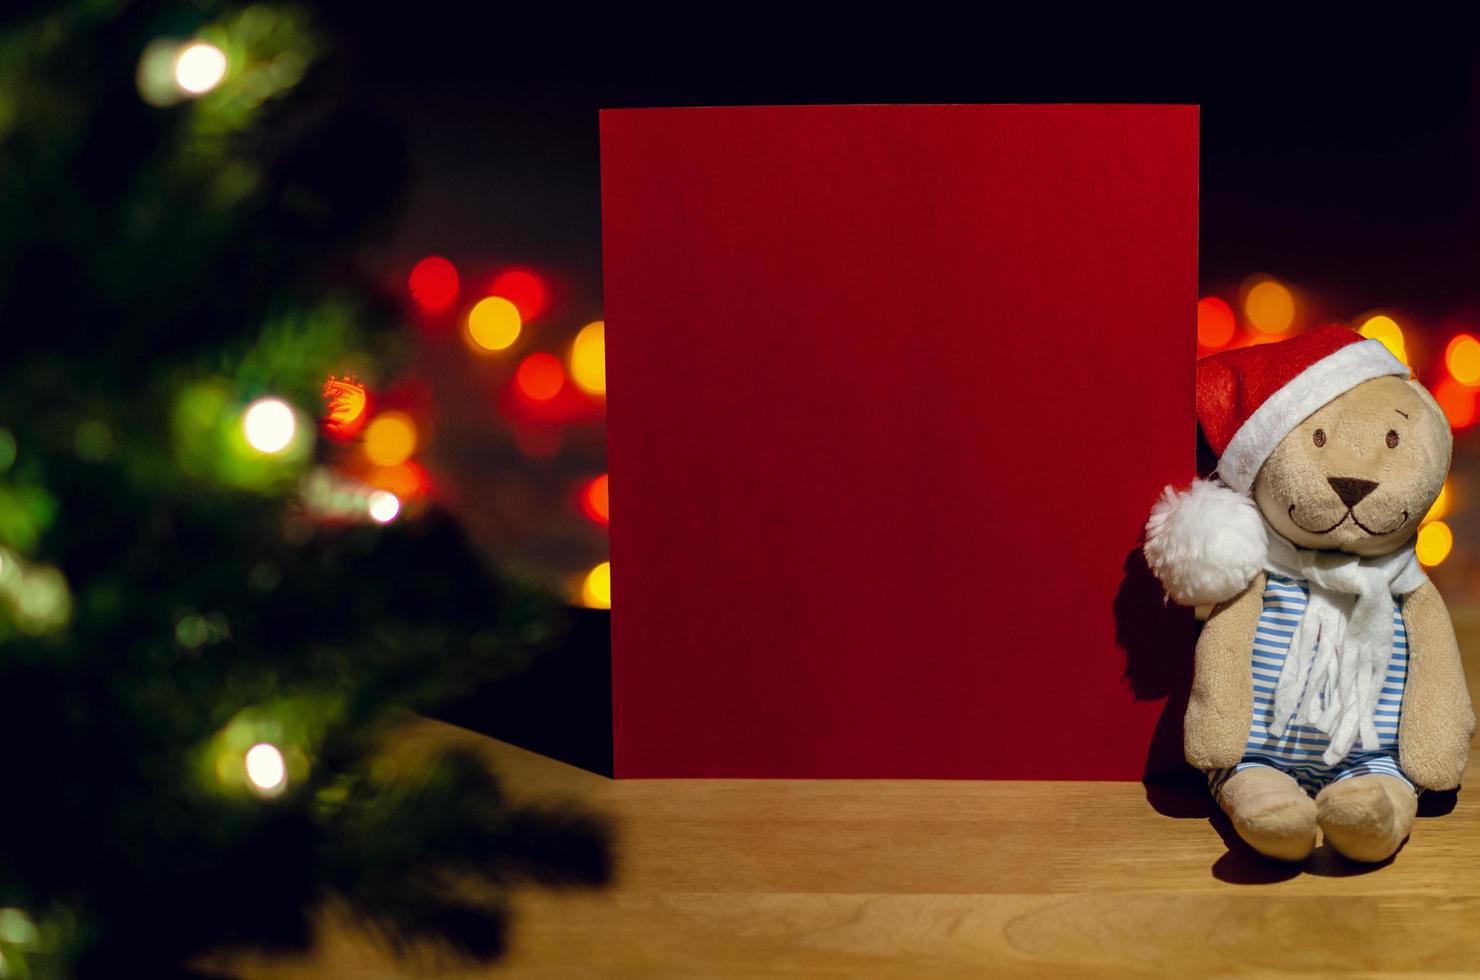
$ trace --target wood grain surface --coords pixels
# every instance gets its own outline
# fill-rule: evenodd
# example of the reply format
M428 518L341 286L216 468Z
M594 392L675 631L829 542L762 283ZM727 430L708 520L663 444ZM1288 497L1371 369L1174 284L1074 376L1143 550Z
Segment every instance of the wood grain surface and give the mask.
M1138 783L904 781L610 780L438 722L418 721L408 727L405 751L458 740L479 744L519 798L579 800L614 817L620 838L616 884L598 892L521 890L515 897L510 953L496 966L471 968L423 956L399 962L337 915L326 912L313 956L289 959L241 958L219 963L252 978L540 977L545 978L841 977L918 978L966 976L1095 977L1251 975L1419 975L1480 973L1480 803L1473 793L1428 798L1409 842L1391 863L1373 868L1349 864L1323 846L1298 870L1270 865L1242 846L1196 786L1148 788ZM1480 618L1457 615L1472 691L1480 671ZM1480 787L1480 771L1473 759L1465 784Z

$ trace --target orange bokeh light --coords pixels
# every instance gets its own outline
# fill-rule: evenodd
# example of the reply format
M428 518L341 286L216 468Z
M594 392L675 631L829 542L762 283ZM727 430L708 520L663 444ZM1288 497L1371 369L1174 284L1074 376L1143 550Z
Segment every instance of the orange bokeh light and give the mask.
M1434 396L1454 429L1466 428L1476 420L1476 391L1451 378L1444 378L1433 390Z
M418 307L427 312L440 312L451 306L457 297L460 286L457 270L449 260L435 255L421 259L413 268L408 278L408 288L412 298Z
M326 405L323 427L327 435L340 439L351 439L364 425L368 417L368 393L366 387L351 375L340 378L332 376L324 384L323 395Z
M1226 301L1214 296L1201 298L1197 306L1197 332L1199 345L1206 348L1215 349L1225 347L1233 337L1236 327L1235 315L1231 307Z
M1446 347L1444 358L1446 367L1453 378L1468 387L1480 387L1480 341L1468 333L1461 333L1453 338Z
M582 511L596 523L603 525L609 524L608 474L603 474L587 483L581 496Z
M529 355L520 363L515 376L515 384L518 391L526 397L536 401L547 401L559 394L565 383L565 369L560 360L549 353L540 352Z
M369 473L366 482L375 488L388 491L403 501L419 498L425 494L429 486L429 479L425 470L415 462L406 461L393 466L376 467Z
M495 278L490 289L490 294L509 300L518 310L522 322L529 323L545 309L548 297L546 287L542 278L531 270L520 268L513 268L503 272Z

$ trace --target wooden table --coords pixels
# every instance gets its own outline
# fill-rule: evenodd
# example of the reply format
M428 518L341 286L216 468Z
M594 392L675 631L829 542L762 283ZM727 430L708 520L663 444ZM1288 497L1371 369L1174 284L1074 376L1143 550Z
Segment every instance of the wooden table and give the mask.
M1323 975L1357 970L1365 974L1480 973L1480 800L1463 792L1448 815L1421 816L1410 841L1392 863L1372 869L1347 863L1323 847L1301 871L1271 867L1241 846L1201 792L1152 791L1137 783L890 781L652 780L613 781L456 728L429 721L411 727L421 745L467 740L481 746L517 797L578 799L615 817L620 838L616 885L600 892L519 891L509 955L496 966L435 972L456 977L887 977L1008 976L1053 977L1202 976L1225 973ZM254 978L426 976L412 964L399 964L344 923L329 919L313 957L291 960L239 959L230 965ZM1480 653L1480 620L1468 617L1459 630L1467 656ZM1466 783L1480 788L1479 752ZM1480 677L1480 662L1470 663L1472 688Z

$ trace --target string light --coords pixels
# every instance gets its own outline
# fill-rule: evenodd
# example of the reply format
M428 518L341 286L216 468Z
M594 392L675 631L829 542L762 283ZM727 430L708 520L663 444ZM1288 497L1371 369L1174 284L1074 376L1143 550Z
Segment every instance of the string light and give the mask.
M445 310L455 302L460 289L460 280L455 266L445 257L433 255L422 259L415 264L408 278L408 290L414 303L425 312L433 313Z
M384 490L378 490L371 493L368 498L368 514L376 523L387 524L395 520L401 509L400 501L394 494Z
M1404 333L1398 323L1389 316L1380 314L1367 318L1357 330L1363 336L1370 339L1376 339L1383 343L1394 356L1404 363L1408 363Z
M591 569L586 575L582 584L582 602L587 606L593 608L611 608L611 592L610 561L603 561Z
M430 482L425 470L413 461L408 460L394 466L376 468L368 475L367 482L372 486L392 493L401 501L417 498L426 493Z
M609 524L609 479L607 474L602 474L587 483L581 496L582 511L597 524L605 525Z
M1293 295L1287 287L1272 278L1256 277L1248 288L1244 300L1245 315L1251 324L1260 332L1273 334L1284 332L1292 326L1295 318L1295 303Z
M343 439L352 437L364 424L367 418L368 394L366 387L351 375L340 378L331 376L325 384L323 391L326 407L324 426L327 433L336 438Z
M1451 378L1444 378L1434 387L1433 394L1454 429L1462 429L1468 427L1476 420L1476 391Z
M205 42L194 42L181 49L174 62L174 79L180 90L190 96L202 95L216 88L225 77L228 65L225 53L215 45Z
M1421 564L1431 567L1441 564L1449 555L1453 546L1453 533L1443 521L1434 521L1423 526L1419 531L1416 546L1416 554Z
M515 382L517 389L525 396L536 401L547 401L555 397L563 388L565 381L565 371L560 361L551 354L542 352L529 355L521 363L516 371Z
M243 429L246 440L252 448L263 454L272 455L282 452L291 444L296 432L296 420L292 408L283 401L276 398L264 398L251 403L243 417Z
M570 374L578 386L591 394L604 394L606 390L606 374L603 321L595 321L582 328L573 341L569 358Z
M384 467L396 466L409 458L416 450L418 435L416 425L410 417L401 412L389 411L376 416L365 430L363 447L365 455L371 462Z
M259 795L268 796L278 796L286 787L286 766L284 758L280 750L270 743L263 742L252 746L244 755L244 769L248 782Z
M511 346L520 334L522 322L520 312L513 302L501 296L491 296L478 301L467 316L467 337L474 349L480 351L501 351Z
M1463 385L1471 388L1480 386L1480 342L1472 335L1463 333L1454 337L1446 347L1444 358L1445 365L1452 377Z
M1197 306L1197 328L1198 344L1204 348L1217 349L1224 347L1232 339L1236 329L1235 315L1229 304L1220 298L1213 296L1200 299Z
M531 322L544 311L547 301L547 291L543 280L532 271L524 268L514 268L503 272L494 279L490 289L492 295L507 299L516 307L523 322Z

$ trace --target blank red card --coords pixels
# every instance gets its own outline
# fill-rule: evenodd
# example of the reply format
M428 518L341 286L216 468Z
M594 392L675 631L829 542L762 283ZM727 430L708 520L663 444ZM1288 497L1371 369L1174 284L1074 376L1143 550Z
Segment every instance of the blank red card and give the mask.
M1197 236L1197 107L1074 105L866 105L608 110L601 113L611 530L615 773L620 776L1140 778L1162 706L1127 677L1163 655L1172 671L1191 658L1191 626L1157 624L1134 568L1139 531L1161 486L1192 476Z

